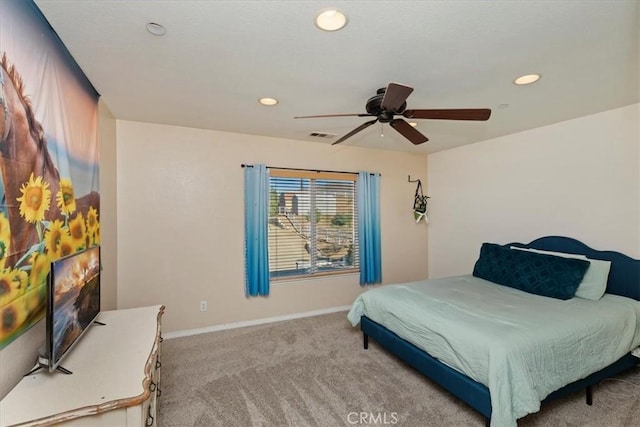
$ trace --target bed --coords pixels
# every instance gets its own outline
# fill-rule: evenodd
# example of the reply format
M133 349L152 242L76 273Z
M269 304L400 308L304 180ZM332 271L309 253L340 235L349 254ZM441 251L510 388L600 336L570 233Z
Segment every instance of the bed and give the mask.
M592 265L603 260L611 263L601 289L607 292L600 298L551 298L522 291L471 275L384 286L365 292L356 299L348 315L353 326L360 324L366 349L370 338L482 414L492 427L517 426L517 419L539 410L541 403L581 390L586 390L587 405L592 401L591 386L606 378L620 373L637 365L640 360L630 352L640 345L640 261L617 252L595 250L576 240L567 237L547 236L525 244L512 242L497 249L503 252L525 249L557 252L589 258ZM543 255L557 259L558 254Z

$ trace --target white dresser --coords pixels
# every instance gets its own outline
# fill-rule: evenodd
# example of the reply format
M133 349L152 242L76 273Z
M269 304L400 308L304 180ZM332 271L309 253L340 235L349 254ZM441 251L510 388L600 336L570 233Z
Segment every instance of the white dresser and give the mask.
M62 361L60 365L74 373L70 376L59 372L51 373L44 369L25 377L0 403L0 426L32 426L49 425L105 427L121 426L125 427L156 426L156 400L160 393L161 317L164 311L164 305L139 308L101 312L97 320L106 325L92 325L82 338Z

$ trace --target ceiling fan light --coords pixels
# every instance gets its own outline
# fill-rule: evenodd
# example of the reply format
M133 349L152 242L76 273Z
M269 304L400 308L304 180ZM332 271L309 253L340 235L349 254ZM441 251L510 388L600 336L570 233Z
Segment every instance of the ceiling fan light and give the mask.
M279 101L277 99L268 97L264 97L259 99L259 103L266 106L273 106L277 104L278 104Z
M315 25L321 30L330 32L339 30L343 28L347 23L347 17L341 12L335 9L332 9L321 12L316 18L315 21Z
M408 122L410 126L411 125L413 127L415 127L419 124L416 122Z
M534 83L538 81L541 77L541 75L537 74L531 74L527 75L524 75L517 78L513 81L514 84L519 85L525 85Z

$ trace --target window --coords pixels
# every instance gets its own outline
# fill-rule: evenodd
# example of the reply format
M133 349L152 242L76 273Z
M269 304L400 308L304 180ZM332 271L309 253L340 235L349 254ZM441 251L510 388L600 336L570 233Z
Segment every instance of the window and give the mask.
M350 272L359 272L356 200L356 174L276 169L271 168L270 172L269 187L269 217L268 224L269 270L271 279Z

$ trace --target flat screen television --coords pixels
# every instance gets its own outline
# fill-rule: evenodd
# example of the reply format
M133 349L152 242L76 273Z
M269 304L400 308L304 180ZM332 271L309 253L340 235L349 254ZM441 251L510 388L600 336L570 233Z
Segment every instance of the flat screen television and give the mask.
M50 372L57 370L71 374L59 364L95 321L100 311L100 246L94 246L52 262L48 280L49 289L47 301L46 326L45 362Z

